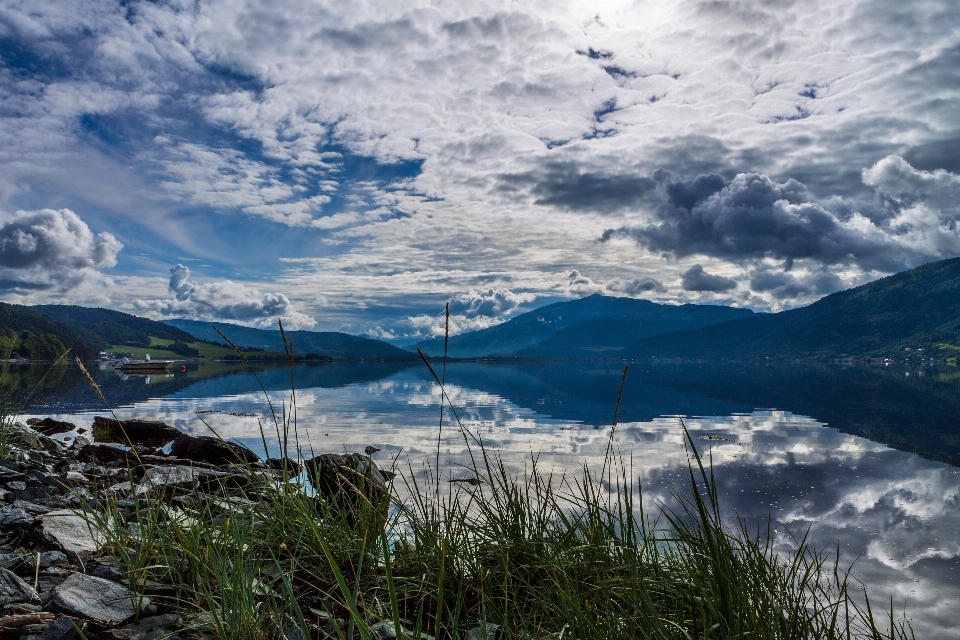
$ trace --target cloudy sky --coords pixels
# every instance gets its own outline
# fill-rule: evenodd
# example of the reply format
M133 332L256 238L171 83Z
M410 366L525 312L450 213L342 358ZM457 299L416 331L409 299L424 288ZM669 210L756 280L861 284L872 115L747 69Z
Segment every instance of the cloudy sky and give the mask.
M486 326L545 303L598 292L668 302L699 302L775 310L806 304L834 291L960 252L960 4L952 0L666 0L626 2L355 2L0 0L0 300L25 303L56 302L106 306L156 318L189 317L271 327L280 316L292 327L345 331L400 340L437 331L441 307L449 300L457 331Z

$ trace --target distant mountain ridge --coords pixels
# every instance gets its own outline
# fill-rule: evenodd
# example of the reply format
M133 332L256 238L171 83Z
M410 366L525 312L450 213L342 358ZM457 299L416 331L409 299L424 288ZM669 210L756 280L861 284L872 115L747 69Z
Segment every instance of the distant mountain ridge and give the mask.
M620 349L636 339L682 328L694 328L753 315L751 310L707 305L664 305L645 300L605 296L595 294L584 298L551 304L517 316L506 322L492 327L451 337L448 346L448 356L458 358L512 356L559 358L573 358L618 357ZM431 356L443 356L443 337L420 342L410 349L419 348Z
M769 356L818 357L861 356L903 356L906 349L933 348L942 343L960 345L960 257L931 263L854 288L829 295L808 306L774 314L761 314L689 331L679 331L641 339L625 347L621 355L629 359L656 357L662 358L745 359Z
M416 355L384 342L337 332L318 332L298 330L285 332L288 339L292 341L295 354L301 356L311 354L337 359L408 360L417 359ZM200 321L181 319L171 319L163 322L203 341L226 344L212 327L214 325L239 347L250 347L277 352L284 352L283 342L279 331L252 328L228 323Z

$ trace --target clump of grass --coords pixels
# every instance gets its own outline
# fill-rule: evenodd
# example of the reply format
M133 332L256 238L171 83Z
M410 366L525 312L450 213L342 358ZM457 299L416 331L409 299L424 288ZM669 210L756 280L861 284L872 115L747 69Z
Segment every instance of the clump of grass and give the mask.
M249 468L249 483L147 494L125 509L108 499L93 515L112 552L121 557L132 589L186 615L197 635L228 639L293 638L295 628L316 637L363 638L384 637L384 627L398 637L464 638L479 626L506 638L636 638L905 639L913 636L906 620L896 620L892 605L882 624L875 617L868 599L861 606L839 556L817 553L803 538L792 557L774 552L770 535L751 534L743 522L732 528L724 524L711 462L704 462L688 433L685 441L691 455L688 491L675 493L679 507L646 514L626 463L610 446L599 476L585 466L574 474L542 473L534 457L529 471L518 477L457 420L473 461L474 482L440 485L438 468L426 486L411 469L398 473L388 512L365 500L341 501L315 495L300 477L269 478ZM296 432L296 405L283 406L279 416L268 396L276 434L283 446Z

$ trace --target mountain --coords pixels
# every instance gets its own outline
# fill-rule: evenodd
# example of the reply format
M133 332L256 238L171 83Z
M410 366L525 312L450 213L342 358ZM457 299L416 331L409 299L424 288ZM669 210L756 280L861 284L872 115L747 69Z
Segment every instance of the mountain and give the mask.
M102 350L115 346L128 346L145 347L150 346L150 336L186 343L195 341L194 337L184 331L163 323L121 312L100 308L90 308L68 305L38 305L29 308L50 318L65 326L78 337Z
M65 325L35 311L30 307L0 303L0 329L21 334L26 331L41 335L51 335L65 347L71 350L71 356L78 357L85 360L97 357L98 353L97 347L80 338Z
M668 306L649 303L654 307L647 309L637 309L636 315L614 318L599 318L581 321L560 329L550 337L535 345L517 352L519 356L579 359L603 356L619 357L621 348L639 339L681 329L694 329L741 317L748 317L754 314L750 310L706 305L694 305Z
M391 360L416 360L416 355L375 339L364 338L336 332L318 332L302 331L286 331L287 338L293 342L294 352L298 355L316 354L336 359ZM258 329L220 322L212 323L239 347L249 347L278 352L284 352L283 342L279 331ZM222 344L226 344L212 327L210 322L176 319L164 321L171 326L180 329L201 340Z
M760 314L691 331L680 331L642 339L628 345L622 352L624 357L634 359L653 357L668 358L743 359L779 356L795 357L882 356L903 356L906 351L924 348L928 354L942 344L960 345L960 257L928 264L851 289L832 294L808 306L774 314Z
M581 299L556 303L525 313L494 327L455 336L449 339L448 356L456 358L483 357L517 355L533 357L588 358L606 355L619 355L617 351L638 338L674 330L679 327L694 328L753 315L749 310L706 305L665 305L637 299L604 296L596 294ZM443 338L435 338L415 345L430 356L443 356Z

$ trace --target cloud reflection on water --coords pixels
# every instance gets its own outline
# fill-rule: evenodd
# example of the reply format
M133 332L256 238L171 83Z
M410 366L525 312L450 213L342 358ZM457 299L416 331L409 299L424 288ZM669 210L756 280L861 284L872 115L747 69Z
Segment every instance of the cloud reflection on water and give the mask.
M758 410L729 416L689 417L684 420L699 449L712 455L725 513L732 520L735 514L762 531L770 516L778 548L788 552L809 527L812 544L819 549L832 549L839 541L843 560L856 563L854 574L868 586L872 601L880 608L893 597L897 607L905 606L919 638L948 638L956 631L960 599L960 470L830 428L812 419L782 411ZM359 451L371 444L383 450L376 456L385 463L396 457L401 468L423 469L424 461L433 459L437 441L439 388L409 371L382 379L332 388L313 387L297 390L300 443L306 451ZM464 426L498 452L510 472L521 473L535 454L543 470L574 472L584 463L599 470L609 434L609 428L547 417L488 391L452 384L448 390ZM209 433L197 411L220 411L201 414L204 421L224 437L236 438L255 448L261 447L258 418L229 413L258 414L267 430L269 447L278 449L262 394L243 393L213 397L168 396L117 409L119 417L148 415L192 434ZM684 491L689 481L682 428L676 416L619 424L614 441L632 475L642 484L647 505L657 501L671 504L670 490ZM462 436L446 411L441 446L441 463L443 478L463 477L469 460ZM287 395L271 392L276 408ZM699 436L719 436L724 440L702 440Z

